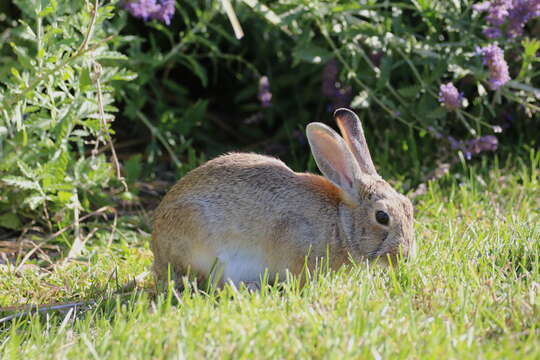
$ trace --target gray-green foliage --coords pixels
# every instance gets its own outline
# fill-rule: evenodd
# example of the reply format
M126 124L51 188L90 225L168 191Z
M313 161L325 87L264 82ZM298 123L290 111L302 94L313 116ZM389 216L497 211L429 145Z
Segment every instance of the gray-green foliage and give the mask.
M113 5L100 6L94 14L94 1L18 0L14 2L23 13L19 22L5 28L0 39L0 79L0 226L17 229L23 224L21 217L28 217L52 227L69 223L77 211L87 210L103 198L103 190L110 182L114 174L111 164L100 150L106 143L112 133L110 125L115 110L111 84L115 81L132 79L134 74L117 65L125 56L112 50L107 38L114 33L103 26L113 15Z

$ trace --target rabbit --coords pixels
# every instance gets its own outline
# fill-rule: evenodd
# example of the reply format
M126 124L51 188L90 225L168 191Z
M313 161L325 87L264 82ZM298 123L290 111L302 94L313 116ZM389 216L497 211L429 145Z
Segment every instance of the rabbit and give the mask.
M277 158L251 153L230 153L211 160L190 172L171 188L155 211L151 244L154 257L154 271L158 280L176 279L189 273L208 280L213 274L221 274L216 285L221 286L228 282L238 286L242 283L257 288L265 273L268 280L286 278L288 272L301 275L305 266L313 269L320 258L324 258L331 269L336 269L352 260L356 262L378 259L394 263L400 253L404 258L414 256L413 207L409 199L400 194L378 175L371 158L360 121L355 112L342 108L335 111L334 116L343 138L323 123L310 123L306 129L308 141L316 164L324 176L294 172Z

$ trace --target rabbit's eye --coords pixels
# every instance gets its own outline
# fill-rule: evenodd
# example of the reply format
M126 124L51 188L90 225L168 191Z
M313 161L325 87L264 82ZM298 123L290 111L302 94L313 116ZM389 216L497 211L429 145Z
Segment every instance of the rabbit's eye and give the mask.
M383 225L388 225L389 221L389 215L385 212L380 210L376 212L376 218L377 222Z

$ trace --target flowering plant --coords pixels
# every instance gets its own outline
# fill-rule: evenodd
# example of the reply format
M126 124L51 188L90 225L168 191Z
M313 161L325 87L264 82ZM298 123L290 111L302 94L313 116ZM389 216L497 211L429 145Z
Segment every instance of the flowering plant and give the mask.
M296 133L285 129L298 126L294 121L308 121L289 119L288 109L299 109L299 101L306 105L323 102L326 111L345 106L355 108L363 117L372 119L372 127L400 132L402 127L414 129L420 137L437 132L446 134L444 139L457 138L456 142L446 141L449 151L461 150L469 157L498 147L498 139L516 126L536 121L540 89L536 88L539 41L531 33L538 31L537 21L540 0L499 0L476 2L421 1L409 5L393 0L382 5L373 0L364 2L315 0L308 3L297 1L276 1L262 7L248 1L236 3L232 10L238 13L237 24L218 33L237 31L238 26L244 26L246 37L237 42L221 41L216 34L197 37L198 30L216 28L230 17L231 8L213 5L204 11L196 11L204 21L193 25L187 36L178 38L179 44L157 49L151 57L167 60L168 69L176 68L175 61L186 66L207 85L207 68L199 62L201 56L231 60L242 64L234 78L244 80L236 88L245 88L252 102L243 106L244 112L233 116L239 119L231 127L244 134L265 134L249 130L267 123L275 133ZM173 0L123 0L122 5L132 16L148 21L155 20L171 25L170 30L150 22L170 39L174 31L180 28L180 35L187 32L182 26L170 23L175 10ZM299 88L294 99L290 96L290 82L279 80L289 72L298 83ZM176 51L185 45L211 51L193 56ZM165 138L175 137L169 129L176 129L179 124L168 119ZM197 8L190 1L177 5L186 20L185 7ZM163 64L154 61L148 71L159 72ZM189 126L187 136L198 138L196 127ZM198 103L198 109L212 107L212 99L207 99L204 106ZM151 101L161 102L164 96L155 95ZM227 87L232 79L228 78L218 85ZM152 91L164 87L162 83L149 87ZM216 69L221 72L227 66L222 63ZM318 85L303 79L314 78ZM153 79L151 74L139 79ZM272 146L272 152L281 147ZM152 44L158 44L152 36Z
M403 124L423 134L445 133L453 129L463 140L448 141L449 149L460 150L469 158L482 152L496 150L498 138L518 123L537 122L540 96L538 85L538 51L540 43L531 32L538 32L537 19L540 14L540 0L495 0L475 3L465 2L422 1L407 5L393 0L382 5L373 0L361 3L330 1L312 1L310 11L295 13L281 1L271 7L276 14L287 13L287 23L281 23L292 35L296 44L293 55L305 62L321 63L322 95L329 104L329 109L341 106L349 106L355 108L369 118L376 119L375 127L390 123ZM425 129L438 129L434 133ZM458 123L464 126L458 130Z
M490 26L484 30L484 34L490 38L498 38L505 34L510 38L514 38L523 34L524 28L527 23L540 15L540 0L495 0L493 1L484 1L473 5L474 10L480 12L487 12L486 20Z
M122 3L124 8L128 11L135 17L144 19L146 21L152 19L163 22L169 26L175 11L175 0L128 0Z

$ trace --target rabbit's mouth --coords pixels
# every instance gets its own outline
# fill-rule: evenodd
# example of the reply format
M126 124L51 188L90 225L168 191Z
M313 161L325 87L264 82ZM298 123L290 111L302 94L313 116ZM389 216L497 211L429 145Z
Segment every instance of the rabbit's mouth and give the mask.
M393 239L391 239L390 244L387 240L389 236L389 232L386 232L382 241L378 247L367 255L370 260L381 259L386 262L390 261L394 264L397 262L400 252L406 257L408 252L404 249L400 249L399 245L396 246L392 245Z
M368 258L371 260L373 260L385 255L385 253L390 253L386 251L383 251L383 248L389 235L388 231L384 233L384 237L383 239L376 249L368 253Z
M381 261L388 265L396 265L400 257L403 256L405 259L414 256L414 253L410 251L406 247L404 248L399 245L400 243L396 246L387 243L387 239L390 235L387 233L385 233L384 239L378 247L373 251L368 254L368 259ZM393 239L389 239L391 244Z

